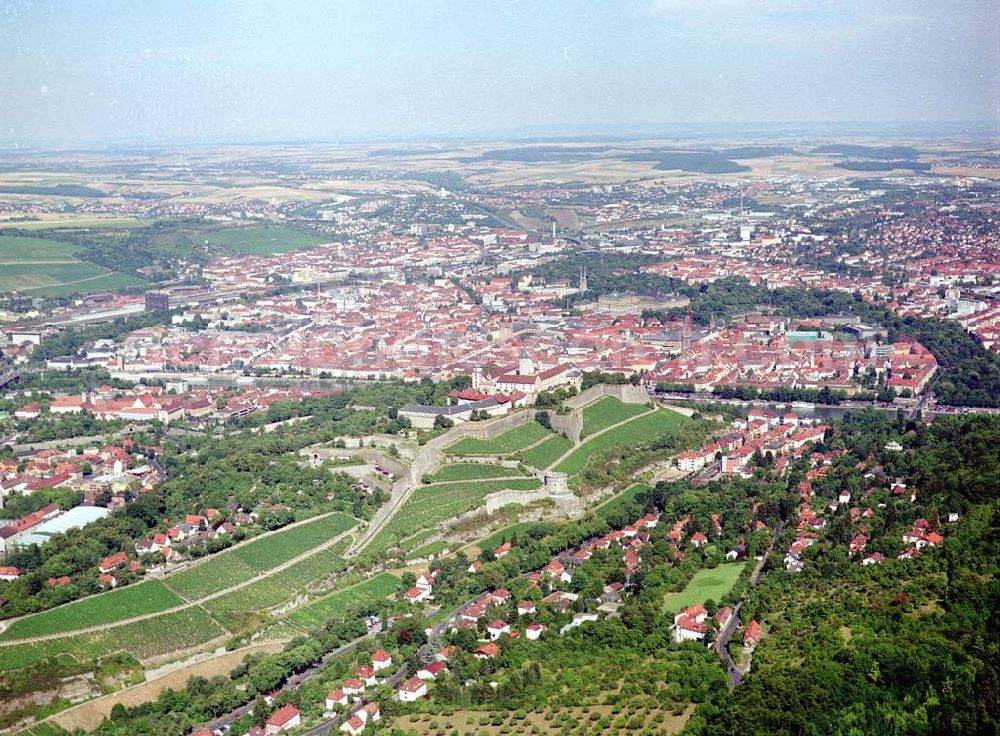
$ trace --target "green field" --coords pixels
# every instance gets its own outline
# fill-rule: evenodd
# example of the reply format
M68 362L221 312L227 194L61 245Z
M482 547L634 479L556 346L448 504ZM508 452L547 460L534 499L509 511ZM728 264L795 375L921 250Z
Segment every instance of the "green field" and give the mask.
M81 292L94 292L114 290L144 284L143 280L128 274L114 272L100 265L78 260L74 254L81 248L76 245L44 238L0 235L0 291L18 291L33 296L64 296Z
M369 604L385 598L397 592L401 587L399 579L389 573L382 573L374 578L337 592L333 593L291 613L288 617L292 622L308 628L320 627L331 618L342 616L353 607Z
M505 541L509 541L513 535L521 535L528 530L539 525L539 522L519 522L498 530L474 544L482 550L489 549L494 549L499 546Z
M93 660L115 652L124 651L141 660L157 657L202 644L227 632L205 612L196 606L180 611L170 613L92 633L69 636L38 642L12 645L0 648L0 671L20 669L40 661L66 654L79 661Z
M181 605L185 602L158 581L150 580L99 595L93 596L15 621L0 637L0 641L9 641L66 632L124 620L137 616L156 612Z
M585 468L591 457L611 448L621 446L635 446L647 444L655 438L675 431L687 418L680 414L668 409L661 409L636 418L629 422L583 442L569 455L555 467L556 471L565 472L572 476L577 474Z
M439 540L429 543L407 553L407 559L414 559L425 558L439 553L450 547L448 542L442 540Z
M301 232L285 227L235 227L205 233L205 239L210 243L234 251L247 254L264 256L311 248L327 241L319 236Z
M397 540L404 539L419 530L429 529L441 521L453 518L475 507L488 494L502 489L523 490L533 490L542 486L538 478L516 478L508 479L418 486L403 507L378 533L366 547L365 552L382 552Z
M321 551L287 568L279 574L268 577L205 603L204 608L218 621L230 631L236 631L264 611L284 603L307 589L310 584L342 571L347 565L339 555L349 546L346 539L333 548Z
M443 465L430 479L435 483L491 478L513 477L522 475L517 468L510 468L498 465L479 463L455 463Z
M524 424L502 433L491 440L482 440L471 438L464 438L444 449L445 454L462 455L510 455L541 440L551 433L536 421L529 421Z
M121 217L104 218L96 217L80 217L63 219L32 221L0 222L0 226L8 226L23 230L35 230L69 228L75 229L86 228L96 230L100 229L133 227L137 228L146 226L156 221L151 218Z
M314 520L298 526L269 534L215 555L203 562L168 577L167 586L190 600L197 600L268 571L328 541L356 525L358 520L344 514L334 513L329 516Z
M539 469L546 469L573 446L572 441L562 435L555 435L533 447L520 453L521 457L526 464Z
M48 261L77 261L74 255L81 247L74 244L43 238L3 235L0 239L0 263L6 264L24 262L30 263Z
M636 483L612 498L597 507L596 514L602 518L606 518L607 516L630 503L638 494L652 489L652 487L644 483Z
M747 563L724 563L713 569L703 569L698 571L688 583L682 591L669 593L664 596L664 611L668 613L674 613L688 606L705 602L710 599L718 602L726 596L732 588Z
M588 436L596 433L613 425L648 411L648 407L642 404L627 404L612 396L606 396L584 408L582 413L583 417L583 432Z

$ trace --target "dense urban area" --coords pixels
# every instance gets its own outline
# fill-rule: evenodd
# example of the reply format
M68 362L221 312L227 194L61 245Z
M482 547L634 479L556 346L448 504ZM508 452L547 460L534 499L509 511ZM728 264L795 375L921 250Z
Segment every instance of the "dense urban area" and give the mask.
M108 152L5 151L0 165L0 734L131 736L585 734L995 734L1000 724L997 555L1000 469L1000 167L994 142L799 138L788 140L500 142L485 144L228 146Z

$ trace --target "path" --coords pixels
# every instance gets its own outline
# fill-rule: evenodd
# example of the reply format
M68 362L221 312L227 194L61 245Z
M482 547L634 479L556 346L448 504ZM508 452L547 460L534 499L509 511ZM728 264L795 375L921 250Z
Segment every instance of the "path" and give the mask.
M189 600L172 589L173 592L187 602L181 605L104 624L51 634L13 640L0 641L0 648L21 645L103 631L195 607L243 588L279 573L293 565L315 554L336 544L355 530L357 525L331 539L259 575L198 599ZM318 516L306 521L314 521ZM281 531L290 528L285 526Z

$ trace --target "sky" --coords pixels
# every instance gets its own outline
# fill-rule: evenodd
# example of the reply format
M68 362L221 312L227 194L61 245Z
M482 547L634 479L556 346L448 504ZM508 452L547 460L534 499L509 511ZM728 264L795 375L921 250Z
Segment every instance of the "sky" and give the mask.
M627 126L683 123L997 121L1000 115L1000 0L660 0L624 1L325 0L0 0L0 142L4 146L43 144L217 142L376 139L492 135L575 126Z

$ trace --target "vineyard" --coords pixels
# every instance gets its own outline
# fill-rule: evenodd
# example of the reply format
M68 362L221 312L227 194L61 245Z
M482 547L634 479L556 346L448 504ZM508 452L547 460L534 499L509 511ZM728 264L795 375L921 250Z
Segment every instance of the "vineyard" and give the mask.
M510 468L499 465L479 463L455 463L445 465L431 477L432 483L438 483L486 478L516 477L523 474L515 468Z
M651 486L644 483L636 483L599 506L596 510L596 514L602 518L606 518L621 508L625 507L634 500L637 495L645 491L651 490Z
M158 581L147 581L106 593L90 597L43 612L31 615L16 621L0 637L0 641L11 641L72 631L116 622L182 605L184 601Z
M191 600L198 600L266 572L326 542L353 527L358 520L344 514L336 513L294 527L269 534L215 555L201 563L179 572L169 578L167 584L173 590Z
M308 605L292 613L289 618L292 622L308 628L315 628L321 626L331 618L342 616L352 608L376 602L396 593L400 588L400 580L389 573L384 573L351 587L331 594Z
M67 736L68 732L56 725L48 723L40 723L18 732L13 736Z
M527 465L540 469L546 469L573 446L572 441L562 435L555 435L541 443L521 452L520 456Z
M662 409L640 416L620 426L595 436L579 445L576 449L556 466L555 470L574 476L585 468L591 457L614 447L624 446L633 447L647 444L658 437L674 432L687 419L682 414L666 409Z
M643 404L627 404L612 396L606 396L585 407L582 412L584 433L589 436L609 427L648 411L648 407Z
M256 619L258 615L289 600L306 590L308 586L344 569L346 565L340 555L348 545L346 540L328 550L322 550L311 556L292 565L280 573L266 578L207 602L204 606L221 624L231 631L236 631Z
M68 655L79 661L96 659L118 651L124 651L141 660L145 660L201 644L226 633L206 612L196 607L186 609L119 626L100 631L38 642L13 645L0 649L0 670L15 670L59 655Z
M507 431L490 440L482 440L465 437L444 450L445 454L460 455L510 455L543 439L549 434L549 430L543 427L537 422L530 421L517 427Z
M513 478L509 479L419 486L414 491L401 510L380 530L367 547L367 551L382 552L397 541L418 530L426 530L447 519L451 519L475 507L489 493L505 489L518 490L533 490L542 486L538 478Z

